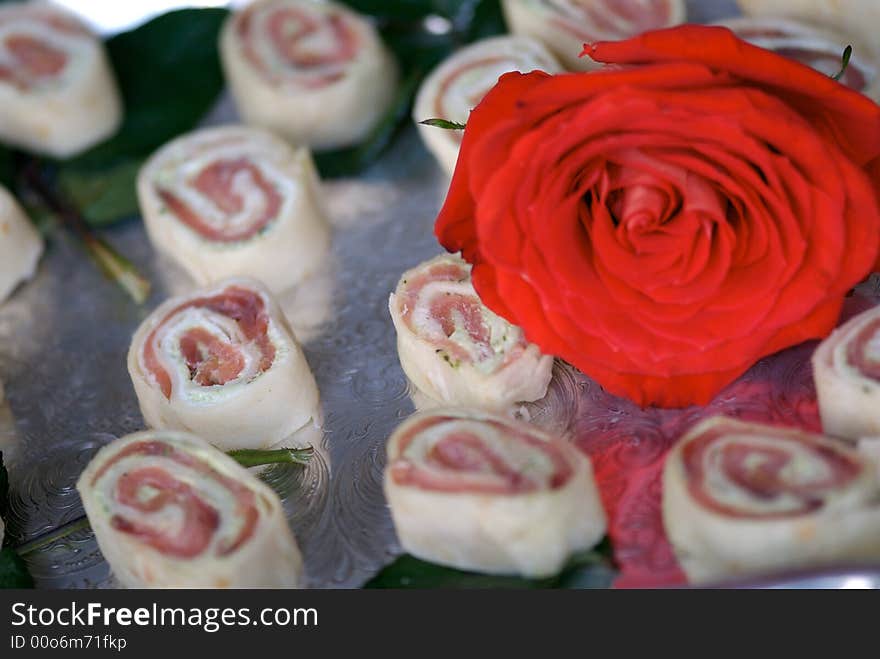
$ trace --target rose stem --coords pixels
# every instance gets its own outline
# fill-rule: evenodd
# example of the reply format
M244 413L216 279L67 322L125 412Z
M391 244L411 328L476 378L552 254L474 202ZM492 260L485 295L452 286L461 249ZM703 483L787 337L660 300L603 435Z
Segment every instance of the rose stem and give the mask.
M23 170L24 181L46 207L55 214L62 223L78 237L89 255L107 277L115 282L138 304L142 304L148 297L151 286L150 282L139 273L130 261L121 255L111 246L96 234L79 212L60 192L51 188L42 173L42 164L38 158L29 158Z
M269 450L234 450L226 453L244 467L252 467L273 464L288 464L307 465L315 450L310 446L303 448L285 448ZM62 539L79 531L91 528L88 518L83 515L18 546L15 550L21 557L49 546Z

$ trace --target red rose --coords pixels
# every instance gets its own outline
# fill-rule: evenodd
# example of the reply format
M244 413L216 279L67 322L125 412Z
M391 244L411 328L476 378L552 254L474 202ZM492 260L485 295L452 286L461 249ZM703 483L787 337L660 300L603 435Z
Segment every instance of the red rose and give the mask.
M470 115L449 194L435 226L441 244L474 263L474 286L487 306L521 327L545 351L568 360L612 392L644 405L681 406L705 403L760 358L802 341L827 335L837 322L845 293L873 269L880 245L880 106L810 68L739 40L726 28L689 25L586 47L590 57L616 66L582 74L507 73Z

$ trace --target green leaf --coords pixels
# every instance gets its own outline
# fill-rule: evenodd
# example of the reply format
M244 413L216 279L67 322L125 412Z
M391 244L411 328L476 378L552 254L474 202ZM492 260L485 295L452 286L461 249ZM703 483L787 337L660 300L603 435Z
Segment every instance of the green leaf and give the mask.
M420 121L419 123L425 125L448 130L464 130L467 126L464 124L440 118L431 118Z
M19 555L10 547L0 549L0 589L9 588L33 588L33 580L27 569L26 565ZM3 454L0 450L0 517L5 517L7 509L9 487L8 474L3 461ZM5 534L4 541L8 541L8 534Z
M507 29L500 2L496 0L481 0L474 3L473 9L464 32L464 40L468 42L506 33Z
M94 168L105 167L120 160L146 156L172 138L195 127L216 102L224 86L217 45L219 31L229 11L219 8L185 9L166 13L132 30L112 37L105 43L125 103L125 117L119 131L110 139L68 162L66 166Z
M11 191L14 186L14 158L12 150L4 145L0 144L0 185L2 185Z
M126 159L106 169L94 171L72 167L60 168L58 180L62 192L69 197L81 212L86 221L93 226L101 226L111 224L119 220L138 214L139 210L136 192L136 178L143 161L139 159Z
M0 518L5 518L8 502L9 485L8 474L3 461L3 452L0 450Z
M346 4L360 12L375 17L382 39L396 55L404 80L390 109L371 135L361 144L342 150L316 154L318 168L324 177L350 176L358 173L374 162L392 142L400 127L408 120L413 98L424 75L457 48L472 40L506 32L498 0L346 0ZM443 34L433 34L426 29L424 19L429 16L441 16L450 22L450 31Z
M10 547L0 550L0 589L21 588L33 588L34 584L33 579L29 572L25 563L21 557Z
M392 105L365 141L354 147L315 154L315 161L321 175L328 178L353 175L363 170L377 158L391 142L404 120L409 114L414 93L421 79L421 72L412 72L399 88Z
M106 46L124 100L125 116L119 131L110 139L75 158L59 163L58 178L62 191L73 200L87 222L95 226L107 225L136 214L138 210L135 182L140 165L147 156L171 139L196 127L205 115L216 103L225 86L217 46L219 31L228 13L225 9L185 9L166 13L132 30L115 36L107 41Z
M847 45L843 52L841 59L841 68L839 72L831 77L838 82L842 78L846 71L849 65L853 51L853 47L851 45Z
M228 451L227 454L244 467L252 467L273 464L291 464L308 465L315 450L310 446L304 448L287 448L263 450L257 449L241 449Z
M372 16L381 22L390 21L416 21L431 13L435 13L434 0L342 0L344 4L364 15Z
M384 568L366 584L364 588L427 589L499 589L608 588L615 575L607 554L611 550L606 541L593 550L580 553L572 557L566 567L556 576L540 579L528 579L516 576L490 575L459 570L423 561L410 555L403 555Z

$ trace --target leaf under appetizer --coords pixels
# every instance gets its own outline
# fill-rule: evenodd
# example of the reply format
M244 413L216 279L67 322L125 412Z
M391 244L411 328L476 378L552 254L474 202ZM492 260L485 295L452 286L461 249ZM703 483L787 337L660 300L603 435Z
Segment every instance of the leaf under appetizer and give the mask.
M13 187L15 177L14 168L14 156L12 151L4 145L0 144L0 185L9 188Z
M366 583L364 588L373 589L562 589L608 588L615 575L610 559L610 546L606 540L593 550L576 554L558 575L541 579L530 579L514 576L492 575L459 570L424 561L407 554L400 557L384 568Z
M224 86L216 45L219 28L229 12L222 8L181 9L166 13L132 30L112 37L105 43L124 99L125 115L121 128L112 138L65 164L71 167L102 167L136 156L145 156L175 136L193 128L215 104Z
M357 174L375 161L391 143L409 112L414 94L422 75L422 71L414 71L404 79L397 91L389 109L365 140L356 146L315 154L315 162L322 176L333 178Z
M402 71L402 79L393 103L369 136L355 147L316 154L316 164L324 177L350 176L361 171L374 162L391 143L398 130L408 117L415 93L424 75L461 45L476 39L505 32L498 2L489 0L471 0L449 1L436 0L379 2L375 0L348 0L346 4L363 13L372 15L377 19L380 35L396 56ZM448 21L448 30L444 32L433 31L425 20L430 18Z
M273 464L289 464L308 465L314 453L314 447L309 446L304 448L285 448L270 450L248 449L233 450L226 453L244 467L252 467Z
M4 519L7 511L8 495L9 490L8 475L3 459L3 452L0 450L0 548L0 585L0 589L11 588L32 588L34 584L31 576L24 561L15 550L10 547L2 547L3 542L8 542L8 538L4 532Z
M59 173L58 183L62 192L66 194L79 209L85 220L91 225L97 227L108 225L138 214L138 207L135 183L142 159L125 159L114 165L98 171L90 171L73 167L62 167Z
M7 547L0 550L0 589L27 588L34 588L33 578L28 571L25 561L11 547Z
M7 507L9 484L8 473L3 460L3 452L0 450L0 518L5 518Z
M216 45L219 29L228 13L224 8L178 10L164 14L132 30L110 38L106 45L124 100L125 115L121 128L113 137L75 158L59 163L59 185L72 199L88 222L95 226L108 225L136 214L138 209L135 187L136 174L145 157L172 138L195 127L216 103L224 87Z
M65 523L24 543L18 545L15 549L20 556L25 556L51 546L60 540L64 539L80 531L90 531L91 529L87 516L81 516Z
M104 274L126 292L137 304L141 304L147 299L151 286L150 282L137 271L133 264L95 233L84 219L76 207L58 188L53 179L47 177L46 169L38 158L29 158L24 161L22 175L23 184L45 209L49 211L78 238L89 256Z

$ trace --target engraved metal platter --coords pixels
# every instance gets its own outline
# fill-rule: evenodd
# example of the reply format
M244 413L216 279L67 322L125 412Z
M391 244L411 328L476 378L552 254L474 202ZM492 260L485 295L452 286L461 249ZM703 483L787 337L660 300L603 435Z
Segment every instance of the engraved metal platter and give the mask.
M396 352L394 331L387 309L388 296L403 271L441 251L431 229L449 182L410 126L376 164L358 178L324 182L327 204L335 230L331 254L323 271L280 300L301 340L321 393L324 418L323 436L314 438L318 453L308 468L272 467L262 474L280 493L305 558L308 587L358 587L400 553L381 487L385 440L396 425L414 410ZM138 218L104 231L104 236L152 280L153 290L147 304L137 306L94 268L76 241L62 231L52 234L35 279L23 286L0 309L0 378L6 386L6 401L0 408L0 446L9 467L11 487L8 532L21 543L42 535L84 514L74 483L94 452L108 441L144 427L124 359L135 327L164 299L194 287L184 273L154 252ZM547 398L529 407L533 421L567 434L588 452L620 466L620 473L658 471L662 456L686 424L714 411L798 423L805 414L809 426L816 412L809 367L810 346L802 346L760 363L708 407L673 411L643 410L607 394L584 376L559 363ZM116 585L90 531L84 529L26 556L38 588L96 588ZM659 527L656 490L649 489L618 500L617 557L644 571L662 573L675 565ZM880 584L880 570L861 569L748 584L829 587ZM100 18L108 3L68 0L64 4L109 30L127 28L138 16ZM704 22L736 14L734 0L693 0L688 3L691 21ZM225 98L206 123L235 122L232 104ZM861 289L862 304L880 299L880 284L876 279ZM167 10L180 3L156 0L154 9ZM626 494L627 482L605 484Z

